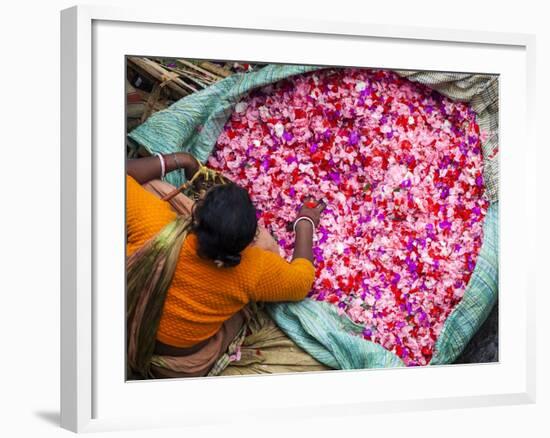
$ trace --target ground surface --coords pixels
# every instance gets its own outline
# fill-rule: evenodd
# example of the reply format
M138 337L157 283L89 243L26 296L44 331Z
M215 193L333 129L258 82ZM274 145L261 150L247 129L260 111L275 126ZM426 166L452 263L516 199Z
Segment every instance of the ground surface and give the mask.
M466 347L462 354L457 359L454 363L477 363L498 362L498 302L497 302L487 319Z

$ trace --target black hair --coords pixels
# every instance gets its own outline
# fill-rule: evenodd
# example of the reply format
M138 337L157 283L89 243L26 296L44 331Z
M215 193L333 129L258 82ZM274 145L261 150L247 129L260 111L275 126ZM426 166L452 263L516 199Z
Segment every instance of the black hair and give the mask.
M193 231L198 239L198 247L197 252L200 257L211 259L226 267L237 266L241 260L241 253L253 240L258 229L256 210L246 190L231 182L226 184L213 187L206 193L205 197L197 202L193 209Z

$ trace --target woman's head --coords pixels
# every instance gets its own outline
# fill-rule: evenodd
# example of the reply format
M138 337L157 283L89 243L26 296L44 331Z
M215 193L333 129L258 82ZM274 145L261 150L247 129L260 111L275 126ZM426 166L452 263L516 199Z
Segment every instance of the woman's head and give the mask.
M198 255L222 263L226 267L236 266L240 263L241 257L240 252L246 248L254 239L257 229L256 211L247 191L233 183L229 183L211 188L202 200L197 202L193 211L193 229L198 239Z

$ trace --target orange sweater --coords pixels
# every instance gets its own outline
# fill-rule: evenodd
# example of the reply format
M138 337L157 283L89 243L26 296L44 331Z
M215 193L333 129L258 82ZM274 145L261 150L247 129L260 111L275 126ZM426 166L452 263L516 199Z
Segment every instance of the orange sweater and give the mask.
M173 280L168 291L156 338L161 342L177 347L189 347L214 335L225 321L241 309L250 301L297 301L303 299L312 286L315 272L313 265L309 260L301 258L288 262L278 255L250 245L241 254L241 262L238 266L229 268L219 268L211 261L197 256L197 237L191 233L183 243ZM133 178L127 176L127 255L130 255L176 217L170 206L142 188Z

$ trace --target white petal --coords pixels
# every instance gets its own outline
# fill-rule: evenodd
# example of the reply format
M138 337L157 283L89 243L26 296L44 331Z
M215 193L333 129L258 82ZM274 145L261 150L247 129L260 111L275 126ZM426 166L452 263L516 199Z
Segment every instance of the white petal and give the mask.
M245 102L244 101L237 103L235 107L235 111L240 114L244 113L246 110L248 106L249 105Z
M274 127L274 130L277 137L281 137L282 136L284 131L284 127L281 123L277 123Z

